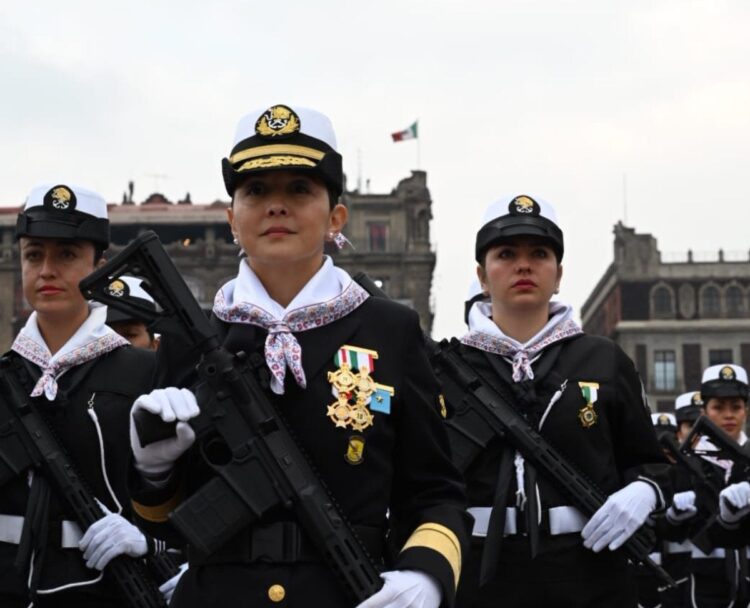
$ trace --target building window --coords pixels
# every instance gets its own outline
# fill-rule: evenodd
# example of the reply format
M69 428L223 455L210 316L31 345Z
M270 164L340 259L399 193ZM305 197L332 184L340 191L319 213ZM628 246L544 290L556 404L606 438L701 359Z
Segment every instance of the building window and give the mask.
M676 376L675 353L673 350L654 351L654 387L656 391L671 391L676 389Z
M377 223L368 223L369 243L369 250L372 252L386 252L388 247L389 225L386 223L379 222Z
M707 317L718 317L720 314L720 295L717 286L709 285L702 290L701 297L702 316Z
M727 315L731 317L739 317L743 315L744 309L744 299L742 290L736 285L730 285L726 290L725 294L726 302Z
M667 287L663 285L655 288L652 294L653 312L655 317L672 317L674 313L673 299L671 290Z
M728 363L732 363L733 357L733 353L731 349L710 349L709 352L709 366L724 364Z

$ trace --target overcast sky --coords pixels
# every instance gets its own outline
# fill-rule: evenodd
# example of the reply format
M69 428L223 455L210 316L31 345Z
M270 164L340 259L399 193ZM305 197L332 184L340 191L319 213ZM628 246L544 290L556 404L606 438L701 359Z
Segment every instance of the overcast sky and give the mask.
M420 120L421 168L427 171L433 202L432 238L439 256L433 286L437 336L462 333L462 300L474 271L473 240L485 207L502 194L525 193L552 201L567 238L562 297L578 309L612 259L612 226L627 213L626 224L657 236L662 251L748 251L750 214L750 3L746 1L628 0L450 1L430 0L231 2L131 0L127 2L14 0L0 3L0 205L19 205L33 185L42 181L71 181L92 187L114 202L120 200L129 179L135 180L135 199L140 202L157 187L172 201L189 192L197 203L224 198L219 159L229 151L236 120L248 110L275 103L296 103L320 109L333 119L350 184L357 184L359 149L363 180L371 179L371 192L387 192L417 167L416 142L391 143L390 134Z

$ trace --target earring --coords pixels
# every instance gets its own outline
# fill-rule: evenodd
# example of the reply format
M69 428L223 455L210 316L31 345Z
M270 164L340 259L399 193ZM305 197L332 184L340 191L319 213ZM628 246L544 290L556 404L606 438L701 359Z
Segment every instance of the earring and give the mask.
M239 242L236 236L234 236L233 239L233 244L235 245L239 245Z
M335 233L328 233L332 235L332 239L335 245L339 250L343 249L348 244L353 250L354 247L350 240L346 236L339 232Z

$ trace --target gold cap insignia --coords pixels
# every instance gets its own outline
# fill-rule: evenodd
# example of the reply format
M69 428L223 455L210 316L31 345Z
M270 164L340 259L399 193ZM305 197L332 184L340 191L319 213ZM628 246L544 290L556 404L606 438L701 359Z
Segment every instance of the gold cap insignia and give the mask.
M661 425L669 425L672 423L671 422L668 416L664 414L661 414L658 418L658 424Z
M106 289L107 294L113 297L120 298L126 296L129 292L127 284L123 281L116 279L109 284Z
M513 215L539 215L540 211L539 204L530 197L525 195L521 195L514 198L509 204L509 213Z
M62 185L58 185L48 191L44 197L44 204L46 207L65 211L75 209L76 199L75 195L69 187Z
M731 366L724 366L720 371L720 378L727 381L736 380L736 374L734 370Z
M264 137L273 137L289 135L296 133L300 130L300 120L296 113L288 107L283 105L277 105L271 107L258 118L255 126L257 134Z
M691 398L691 405L699 406L703 406L704 404L700 392L694 392Z
M359 435L354 435L349 438L348 442L347 451L345 455L345 460L352 465L357 465L363 463L363 453L365 445L365 438Z

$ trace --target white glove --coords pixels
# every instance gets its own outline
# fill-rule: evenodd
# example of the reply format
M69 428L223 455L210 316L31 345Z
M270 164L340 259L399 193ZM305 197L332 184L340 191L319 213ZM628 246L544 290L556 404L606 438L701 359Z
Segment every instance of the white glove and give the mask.
M162 594L168 605L171 601L175 589L181 577L188 570L188 562L179 565L179 572L160 586L159 590Z
M732 524L737 522L750 512L750 483L744 481L739 483L733 484L723 489L720 493L719 503L720 513L720 517L724 522Z
M360 608L439 608L442 598L442 591L433 577L422 572L410 570L384 572L380 575L385 581L383 587L375 594L356 607Z
M698 510L695 504L696 497L695 492L691 490L674 494L673 499L673 503L668 509L666 513L668 519L673 522L677 523L688 520L697 514Z
M193 443L195 439L194 431L186 422L200 413L195 396L190 390L171 387L164 389L157 389L148 394L140 396L135 402L131 411L130 424L130 440L136 468L146 475L161 475L171 470L175 462ZM159 441L145 447L141 446L132 416L139 410L144 410L159 416L166 422L178 421L174 437Z
M656 506L656 493L651 485L642 481L635 481L609 496L605 503L592 517L583 529L581 534L584 540L584 546L598 553L603 549L608 546L610 550L616 550L627 541L630 537L645 521Z
M113 558L125 554L133 557L138 557L146 555L148 548L146 538L138 528L120 515L112 513L100 503L105 512L105 516L92 524L86 531L79 544L79 548L83 553L83 557L88 568L102 571Z

